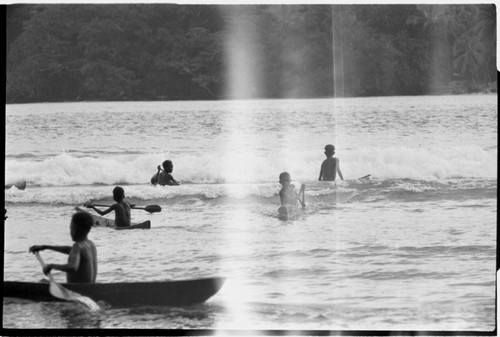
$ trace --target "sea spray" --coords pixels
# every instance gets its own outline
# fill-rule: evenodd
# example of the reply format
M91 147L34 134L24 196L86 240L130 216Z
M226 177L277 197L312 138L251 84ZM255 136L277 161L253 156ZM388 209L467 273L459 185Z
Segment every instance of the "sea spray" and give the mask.
M316 180L319 173L319 169L323 158L317 153L295 151L293 160L284 160L291 155L281 153L265 155L251 152L238 155L204 153L200 155L155 153L90 156L77 156L73 154L64 153L41 160L9 158L6 162L5 184L10 184L20 181L27 181L28 185L45 186L55 186L135 184L147 184L164 159L171 159L174 164L173 176L184 183L199 184L277 182L279 173L286 170L292 175L292 181L297 182ZM488 152L477 146L436 147L432 148L397 146L382 148L362 148L343 151L339 151L340 165L345 179L356 179L368 174L377 179L408 179L437 180L455 178L472 178L495 179L497 174L496 150ZM228 160L220 160L227 156Z

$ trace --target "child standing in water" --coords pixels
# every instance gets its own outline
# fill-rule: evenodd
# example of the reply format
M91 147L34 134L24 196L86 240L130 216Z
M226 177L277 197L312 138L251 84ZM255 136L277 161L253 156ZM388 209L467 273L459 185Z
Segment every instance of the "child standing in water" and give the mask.
M158 171L151 179L151 184L155 185L159 185L163 186L168 185L172 186L173 185L179 185L179 182L174 179L171 173L172 173L173 169L173 165L172 161L168 160L166 160L162 163L163 169L163 173L161 167L162 166L158 166Z
M65 254L69 255L67 264L47 264L43 269L44 274L48 274L52 270L58 270L66 272L67 283L95 283L97 274L97 251L94 243L87 238L93 224L93 218L88 212L77 212L72 217L70 228L70 234L74 242L73 246L60 246L36 245L29 248L29 253L36 253L42 250L48 249Z
M337 172L338 172L340 179L344 180L343 176L340 169L339 163L339 159L332 156L335 154L335 147L331 144L325 145L325 154L327 158L322 163L319 176L319 181L335 181Z
M131 225L131 219L130 210L131 206L128 202L124 201L125 196L124 193L124 188L117 186L113 189L113 199L117 202L104 211L98 209L91 203L87 203L83 206L94 209L96 212L102 216L107 214L111 212L111 211L115 211L115 223L116 227L127 227Z
M282 172L279 176L279 181L282 187L279 193L280 198L281 206L280 208L286 206L296 206L298 200L304 209L305 206L304 195L305 185L302 185L299 194L301 195L297 195L294 185L291 184L291 175L287 172ZM302 195L302 200L301 198Z

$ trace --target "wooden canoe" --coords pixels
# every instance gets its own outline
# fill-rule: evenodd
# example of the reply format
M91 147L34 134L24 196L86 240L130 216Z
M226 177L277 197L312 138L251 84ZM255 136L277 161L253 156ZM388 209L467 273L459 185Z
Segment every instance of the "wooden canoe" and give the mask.
M14 184L9 184L5 185L5 189L9 189L13 187L15 187L20 190L24 190L26 187L26 181L22 181Z
M115 222L114 220L93 214L87 211L80 207L76 207L76 210L85 212L89 213L92 217L94 221L94 226L101 227L111 227L116 229L117 230L143 229L150 229L151 227L151 223L149 220L139 223L134 223L133 222L131 226L123 227L116 227Z
M153 306L183 306L199 304L204 302L217 293L224 283L225 278L219 277L173 281L134 282L81 284L77 283L61 283L62 286L81 295L86 296L97 302L102 301L114 307ZM4 297L10 297L21 298L36 301L62 301L49 293L49 283L41 282L30 282L4 281Z

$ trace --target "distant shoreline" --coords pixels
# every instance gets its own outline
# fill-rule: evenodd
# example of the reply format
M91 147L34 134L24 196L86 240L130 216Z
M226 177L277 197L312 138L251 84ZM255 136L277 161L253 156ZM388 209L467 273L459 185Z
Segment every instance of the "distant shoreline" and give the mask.
M92 103L115 102L171 102L194 101L233 101L246 100L250 101L267 100L299 100L332 99L336 98L343 99L355 98L372 97L408 97L431 96L456 96L479 95L497 95L497 91L493 92L481 92L459 93L439 93L415 95L399 95L377 96L360 96L338 97L308 97L286 98L244 98L222 99L214 99L210 100L204 99L175 99L167 100L169 99L146 100L134 99L112 100L85 100L63 101L35 101L13 102L6 102L7 105L12 104L33 104L56 103Z

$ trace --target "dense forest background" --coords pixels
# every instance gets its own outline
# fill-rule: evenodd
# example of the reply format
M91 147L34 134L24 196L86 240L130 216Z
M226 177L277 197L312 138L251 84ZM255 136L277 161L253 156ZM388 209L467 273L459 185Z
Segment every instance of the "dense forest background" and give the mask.
M494 5L232 5L116 4L26 4L7 6L7 76L6 93L7 103L61 101L225 99L236 98L299 98L467 93L474 92L497 92L496 47L496 10ZM230 89L242 83L240 90Z

